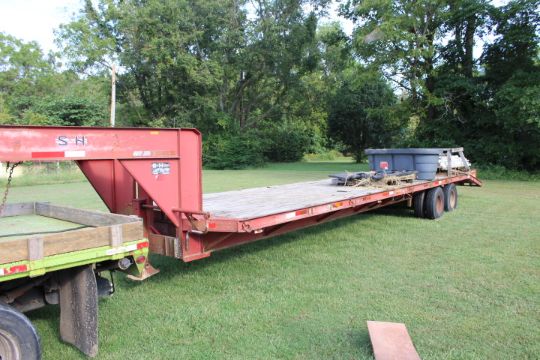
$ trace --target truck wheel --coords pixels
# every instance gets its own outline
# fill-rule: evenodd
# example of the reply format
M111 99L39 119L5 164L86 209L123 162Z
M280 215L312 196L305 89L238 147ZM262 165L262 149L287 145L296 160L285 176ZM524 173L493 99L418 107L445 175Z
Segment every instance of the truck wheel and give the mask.
M35 329L29 319L17 310L1 302L0 303L0 360L37 360L41 359L41 350L39 337Z
M448 184L443 188L444 196L444 210L447 211L453 211L457 206L458 201L458 197L457 188L455 184Z
M429 190L426 195L425 203L426 213L426 217L430 219L435 219L439 218L443 215L444 211L444 195L443 191L441 187L437 187Z
M413 197L413 201L414 215L417 217L421 218L425 217L425 191L421 191L421 192L414 193Z

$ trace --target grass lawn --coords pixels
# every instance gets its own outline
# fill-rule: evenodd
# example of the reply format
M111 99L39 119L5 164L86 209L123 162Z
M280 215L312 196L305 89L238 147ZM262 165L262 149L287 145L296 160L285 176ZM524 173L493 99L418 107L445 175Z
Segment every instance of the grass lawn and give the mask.
M419 353L425 359L497 359L538 358L540 351L540 182L487 181L484 188L460 187L459 208L436 221L416 219L405 209L386 209L341 220L256 243L213 254L210 258L187 264L172 259L155 256L151 261L162 273L142 283L132 283L118 275L116 295L100 303L100 359L370 359L372 354L365 320L405 322ZM263 169L238 171L204 171L204 189L208 192L317 179L334 171L358 169L356 165L340 163L273 164ZM87 182L13 188L9 201L44 200L86 208L103 210L104 206ZM51 307L28 314L41 334L45 359L83 359L78 352L59 341L57 308Z

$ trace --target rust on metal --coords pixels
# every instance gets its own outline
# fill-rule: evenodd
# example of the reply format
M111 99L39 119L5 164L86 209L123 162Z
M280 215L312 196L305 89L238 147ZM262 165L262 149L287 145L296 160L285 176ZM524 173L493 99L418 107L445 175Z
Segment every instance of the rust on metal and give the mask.
M405 324L401 323L397 323L373 321L367 321L368 329L373 349L375 360L419 360L421 359L416 350L406 328Z

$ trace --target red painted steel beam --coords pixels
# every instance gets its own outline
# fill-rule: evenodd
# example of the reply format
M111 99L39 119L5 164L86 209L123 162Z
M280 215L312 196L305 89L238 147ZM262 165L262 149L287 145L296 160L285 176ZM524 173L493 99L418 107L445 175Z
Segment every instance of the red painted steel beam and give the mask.
M17 161L48 160L55 161L78 160L117 159L164 158L179 158L178 132L193 132L200 135L196 129L164 129L142 128L110 128L88 127L58 127L26 126L0 126L0 161Z
M202 172L201 136L197 129L112 128L82 127L0 126L0 161L10 162L29 161L76 161L85 175L112 213L135 214L147 219L153 210L141 208L141 203L156 204L177 227L181 227L184 215L173 210L187 208L197 212L202 210Z

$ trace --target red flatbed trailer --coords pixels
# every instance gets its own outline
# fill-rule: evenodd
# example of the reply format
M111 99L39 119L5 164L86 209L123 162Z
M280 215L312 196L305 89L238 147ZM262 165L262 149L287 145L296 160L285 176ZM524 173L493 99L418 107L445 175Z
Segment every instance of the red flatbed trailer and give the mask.
M149 238L151 252L177 258L187 262L208 257L214 251L266 238L335 219L364 212L411 199L415 194L450 184L482 185L476 177L476 171L439 173L434 181L419 181L390 188L334 186L329 180L251 189L203 195L202 190L201 134L195 129L112 128L78 127L32 127L0 126L0 160L13 162L43 160L55 161L72 160L76 162L111 212L139 216L144 220L145 235Z
M284 233L336 219L372 210L412 199L414 193L449 184L472 183L479 186L474 170L471 174L451 176L441 174L433 181L414 181L413 183L384 189L375 186L367 187L337 186L331 179L226 192L203 195L203 206L208 215L206 226L199 229L204 233L198 235L204 244L203 256L214 251ZM192 258L181 257L187 262Z

